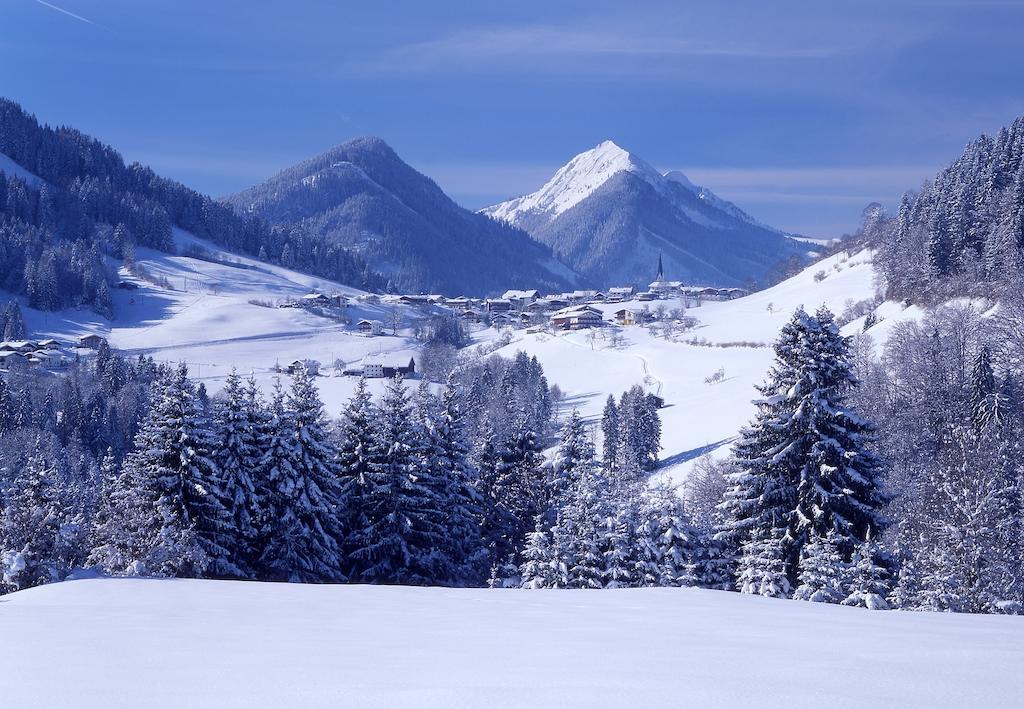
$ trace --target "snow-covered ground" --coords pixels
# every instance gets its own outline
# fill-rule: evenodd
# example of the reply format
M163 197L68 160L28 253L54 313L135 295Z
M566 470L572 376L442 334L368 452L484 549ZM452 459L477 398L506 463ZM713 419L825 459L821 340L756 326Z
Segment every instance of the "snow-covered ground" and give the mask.
M694 589L638 589L611 591L535 591L312 585L176 580L94 579L53 584L9 595L0 600L0 698L9 707L327 707L392 708L527 707L831 707L951 707L1019 707L1024 688L1020 665L1024 655L1024 620L1017 617L871 611Z

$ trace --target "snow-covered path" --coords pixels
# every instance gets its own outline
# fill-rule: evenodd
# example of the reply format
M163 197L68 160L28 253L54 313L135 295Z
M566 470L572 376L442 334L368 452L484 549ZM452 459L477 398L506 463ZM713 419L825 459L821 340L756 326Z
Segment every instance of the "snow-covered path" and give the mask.
M622 707L718 707L941 708L1019 706L1024 692L1024 619L1014 617L878 612L693 589L636 589L613 591L511 591L168 580L98 579L54 584L0 598L0 696L4 707L332 707L385 708Z

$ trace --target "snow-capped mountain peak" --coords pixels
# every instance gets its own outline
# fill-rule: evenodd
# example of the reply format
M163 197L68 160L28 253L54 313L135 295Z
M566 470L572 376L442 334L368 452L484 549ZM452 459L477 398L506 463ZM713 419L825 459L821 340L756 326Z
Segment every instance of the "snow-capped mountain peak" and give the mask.
M595 147L577 155L555 173L551 179L536 192L481 210L495 218L514 223L519 216L528 213L542 213L551 219L568 210L585 199L614 175L624 171L632 172L657 186L662 177L658 171L610 140L606 140Z

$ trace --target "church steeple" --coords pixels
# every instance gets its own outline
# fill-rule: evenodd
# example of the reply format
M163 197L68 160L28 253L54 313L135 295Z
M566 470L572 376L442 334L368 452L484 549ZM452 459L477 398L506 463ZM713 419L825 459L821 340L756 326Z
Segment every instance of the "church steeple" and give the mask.
M659 252L656 280L658 283L664 280L663 266L662 259L662 254Z

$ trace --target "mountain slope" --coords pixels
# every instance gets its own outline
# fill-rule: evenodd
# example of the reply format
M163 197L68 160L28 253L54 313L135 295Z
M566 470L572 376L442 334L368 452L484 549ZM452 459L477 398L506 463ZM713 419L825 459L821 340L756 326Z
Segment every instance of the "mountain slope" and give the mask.
M742 285L751 281L760 282L778 264L806 253L806 247L788 238L784 233L761 224L733 204L693 184L680 171L663 174L609 140L575 157L538 191L485 209L481 212L523 228L593 284L606 285L615 282L648 283L653 277L658 254L663 254L667 277L717 285Z
M458 207L434 182L403 162L388 145L376 137L357 138L285 170L263 183L225 199L238 211L250 213L280 224L299 224L328 242L353 248L402 290L484 294L513 287L558 288L568 285L564 267L554 262L549 249L532 241L527 234L509 225Z

